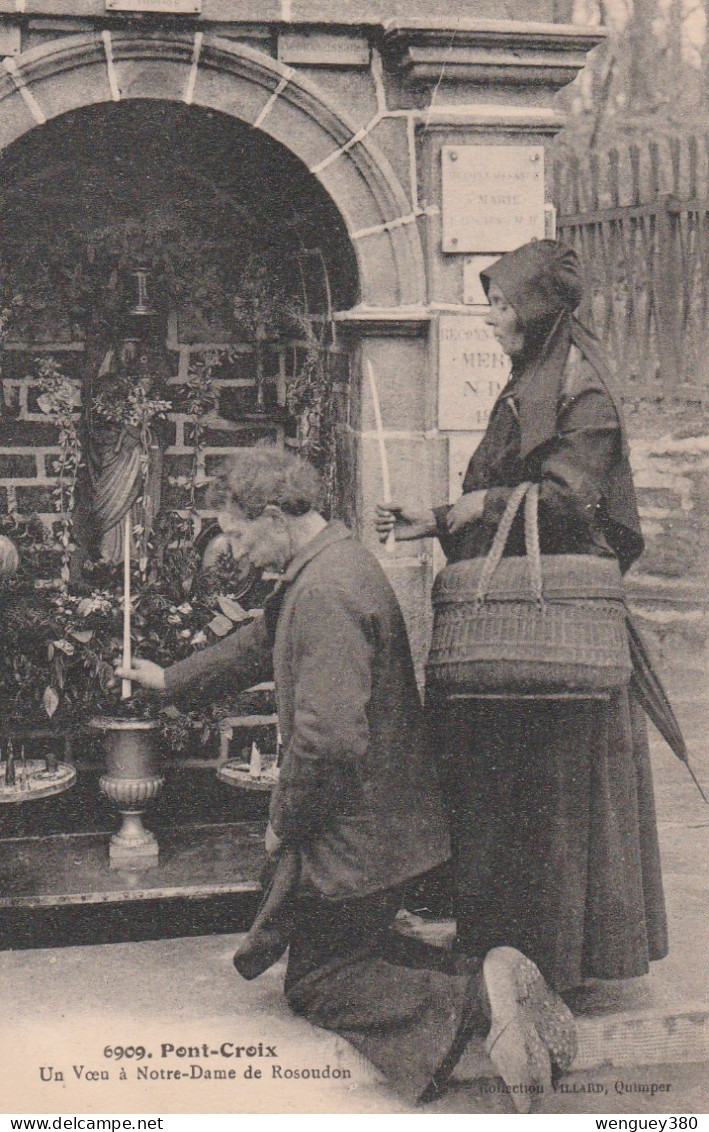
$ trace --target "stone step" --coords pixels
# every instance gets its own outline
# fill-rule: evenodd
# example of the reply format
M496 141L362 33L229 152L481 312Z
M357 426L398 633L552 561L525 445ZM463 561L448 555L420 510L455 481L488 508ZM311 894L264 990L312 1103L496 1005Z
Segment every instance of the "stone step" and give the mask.
M683 1010L673 1009L650 1011L626 1012L603 1017L583 1018L578 1021L579 1051L572 1068L574 1072L611 1066L617 1067L674 1063L709 1062L709 995L705 1006L692 1005Z

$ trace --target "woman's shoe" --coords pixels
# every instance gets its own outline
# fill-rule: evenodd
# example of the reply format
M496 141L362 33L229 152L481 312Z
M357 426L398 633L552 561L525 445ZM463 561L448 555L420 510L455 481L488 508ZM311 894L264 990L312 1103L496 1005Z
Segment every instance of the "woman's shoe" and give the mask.
M562 1001L549 989L537 967L519 951L508 947L491 949L484 960L483 975L490 1004L491 1026L484 1048L510 1091L511 1098L518 1112L527 1113L533 1100L552 1089L552 1061L560 1069L568 1068L575 1055L575 1029L571 1013Z

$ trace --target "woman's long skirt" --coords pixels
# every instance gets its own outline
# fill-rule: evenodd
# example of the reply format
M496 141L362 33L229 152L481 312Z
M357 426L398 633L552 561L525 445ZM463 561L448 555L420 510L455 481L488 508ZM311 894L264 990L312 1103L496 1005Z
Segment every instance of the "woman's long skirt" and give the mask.
M646 974L649 962L667 954L667 935L646 724L640 706L624 691L613 694L610 701L451 701L444 710L442 779L451 821L458 948L479 957L499 944L516 947L535 961L551 984L560 990L577 986L586 978L626 978Z

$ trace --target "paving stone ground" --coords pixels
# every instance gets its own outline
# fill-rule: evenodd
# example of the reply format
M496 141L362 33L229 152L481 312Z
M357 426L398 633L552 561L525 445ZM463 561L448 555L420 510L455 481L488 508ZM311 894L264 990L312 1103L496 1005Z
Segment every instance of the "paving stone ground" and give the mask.
M1 953L0 958L0 1062L3 1066L0 1100L5 1113L400 1113L410 1111L347 1043L290 1015L282 998L282 963L252 984L237 979L230 961L239 936L217 935L193 938ZM653 736L652 752L670 929L671 955L653 966L649 977L621 983L590 985L576 1001L584 1065L560 1082L560 1089L543 1100L544 1111L559 1113L707 1113L709 994L706 987L707 877L709 858L709 813L686 772L657 736ZM512 1111L485 1055L472 1048L448 1095L424 1111L448 1113L491 1113ZM698 685L678 673L672 678L676 703L699 777L709 789L709 706ZM116 1060L116 1046L132 1047L132 1055ZM220 1050L223 1042L229 1056L200 1054L199 1050ZM258 1044L275 1048L275 1058L258 1052ZM232 1055L240 1045L257 1053ZM444 937L450 926L428 928ZM134 1055L141 1044L146 1049L143 1059Z

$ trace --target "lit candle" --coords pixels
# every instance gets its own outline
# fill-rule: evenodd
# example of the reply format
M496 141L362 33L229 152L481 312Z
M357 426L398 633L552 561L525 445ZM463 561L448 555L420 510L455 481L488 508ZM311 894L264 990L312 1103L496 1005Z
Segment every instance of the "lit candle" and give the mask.
M124 595L123 648L123 667L128 670L131 666L131 610L130 577L131 525L130 509L125 515L124 542ZM132 694L132 682L128 679L122 679L122 699L129 699Z

